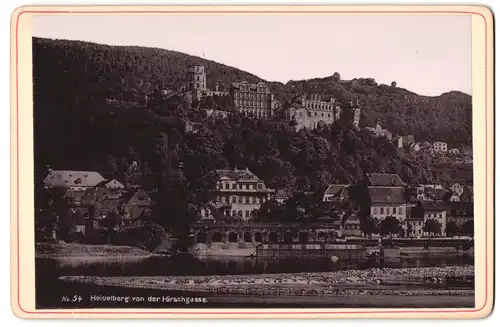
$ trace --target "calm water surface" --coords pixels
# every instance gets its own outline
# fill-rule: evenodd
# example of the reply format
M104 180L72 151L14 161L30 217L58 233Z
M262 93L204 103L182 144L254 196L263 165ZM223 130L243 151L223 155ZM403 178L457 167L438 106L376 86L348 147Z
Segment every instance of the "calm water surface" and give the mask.
M314 260L266 260L260 259L227 257L221 258L208 257L201 259L188 256L178 257L152 257L144 259L103 259L99 261L76 259L61 260L51 259L36 259L36 286L37 308L48 308L109 307L115 307L109 304L101 306L95 303L90 304L88 300L90 295L143 296L181 296L197 295L185 292L157 291L94 286L63 282L58 279L59 276L77 275L92 276L169 276L243 274L277 273L296 272L320 272L349 269L354 269L414 267L458 265L474 264L474 257L465 256L406 258L381 261L370 260L360 261L339 261L335 263L328 259ZM65 303L61 300L64 296L71 297L75 295L81 296L83 300L77 303ZM221 302L218 298L219 306L226 307L231 307L231 301ZM169 304L168 307L186 307L186 304ZM268 307L263 303L256 303L256 307ZM147 307L163 306L160 304L152 305L148 303ZM199 293L198 296L206 296ZM123 304L115 306L123 307Z

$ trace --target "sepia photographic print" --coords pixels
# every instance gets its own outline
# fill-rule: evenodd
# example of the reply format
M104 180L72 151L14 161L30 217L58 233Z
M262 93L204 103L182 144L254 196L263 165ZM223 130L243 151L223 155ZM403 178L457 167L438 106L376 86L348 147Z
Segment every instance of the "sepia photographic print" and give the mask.
M375 9L364 15L355 7L336 13L336 7L259 8L225 7L144 9L102 9L91 8L25 9L13 16L16 52L27 65L18 64L16 81L25 85L15 95L18 109L17 146L17 233L12 242L18 258L12 291L22 312L22 302L35 313L90 312L94 309L146 309L219 310L228 309L307 309L373 312L396 309L472 313L490 309L492 260L492 187L492 141L492 115L486 66L491 17L485 8L429 10ZM20 300L26 291L34 300ZM21 105L27 116L19 116ZM25 144L19 140L33 135ZM303 14L286 14L291 9ZM32 283L18 282L31 277Z

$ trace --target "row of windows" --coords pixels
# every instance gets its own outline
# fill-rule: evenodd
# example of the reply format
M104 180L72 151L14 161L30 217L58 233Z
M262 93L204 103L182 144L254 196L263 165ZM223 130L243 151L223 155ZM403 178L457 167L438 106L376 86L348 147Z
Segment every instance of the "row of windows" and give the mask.
M443 218L444 216L445 215L440 213L438 214L426 214L426 217L431 218Z
M267 99L269 98L269 94L265 93L247 92L240 92L236 91L234 94L234 98L237 99Z
M235 101L236 105L244 107L248 107L265 108L270 108L270 104L269 103L265 101L247 100L237 100Z
M306 108L311 109L333 109L333 105L327 104L318 104L306 103L305 106Z
M263 184L259 183L255 185L256 184L250 183L236 183L222 182L224 183L219 183L219 189L224 190L222 189L230 190L228 189L237 190L252 190L256 189L261 190L263 189Z
M256 212L256 210L251 211L247 210L243 211L241 210L237 211L232 209L231 216L236 217L243 217L247 218L254 217ZM225 214L227 216L229 215L229 211L226 211Z
M217 196L217 201L222 203L223 204L257 204L264 203L265 201L265 197L253 196Z
M372 214L379 214L377 213L384 214L403 214L403 208L401 207L379 207L372 207Z
M255 217L257 210L235 210L229 211L231 210L225 210L224 213L225 216L230 216L234 217L247 218ZM210 210L203 210L202 213L202 217L204 217L208 218L210 215Z
M250 114L252 114L254 117L261 118L271 117L271 111L251 110L244 110L245 113L249 115Z
M199 75L197 76L196 77L196 81L199 81L204 82L205 80L202 76L201 80Z
M333 115L330 113L322 113L321 112L320 117L325 118L332 118ZM303 118L305 117L305 113L301 111L300 111L297 113L299 118ZM316 111L314 114L314 117L318 117L318 113ZM311 117L311 112L308 112L307 115L309 117Z

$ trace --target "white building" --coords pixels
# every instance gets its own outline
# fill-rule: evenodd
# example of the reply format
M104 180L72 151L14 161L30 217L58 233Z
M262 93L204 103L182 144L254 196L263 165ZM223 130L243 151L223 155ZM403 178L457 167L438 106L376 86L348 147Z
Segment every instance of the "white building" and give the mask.
M435 220L440 224L441 228L441 232L439 233L432 234L426 233L424 231L424 236L428 236L431 235L435 236L438 235L445 236L446 225L447 223L446 213L446 209L442 207L424 204L424 226L427 221L431 219Z
M215 178L216 186L212 193L212 201L201 209L201 217L206 219L211 218L213 219L215 214L214 210L218 210L222 215L245 220L249 220L255 217L256 210L260 209L261 205L270 199L273 190L267 188L263 181L247 169L243 170L234 169L236 170L217 170L211 173L205 178Z
M433 148L434 152L443 153L444 153L448 152L447 147L447 143L445 142L438 141L433 143Z

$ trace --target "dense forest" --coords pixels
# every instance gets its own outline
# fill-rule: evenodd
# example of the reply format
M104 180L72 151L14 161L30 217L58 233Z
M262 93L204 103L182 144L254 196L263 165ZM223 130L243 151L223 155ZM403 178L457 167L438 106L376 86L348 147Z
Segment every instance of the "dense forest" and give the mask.
M410 159L384 138L374 138L366 130L356 131L348 124L340 122L311 131L296 131L290 123L277 117L272 120L251 119L234 114L227 118L207 117L203 110L178 96L165 100L160 97L146 103L146 95L159 87L176 88L186 82L187 65L197 63L205 65L209 88L217 82L227 85L238 80L259 81L258 77L231 67L172 51L148 48L108 46L76 41L53 40L33 38L34 78L35 182L39 186L48 169L95 170L107 177L115 177L128 184L139 184L152 191L157 219L165 227L184 225L194 219L199 203L204 201L203 177L213 169L230 168L250 169L271 188L287 190L292 193L298 191L323 192L330 182L355 183L367 172L395 172L408 183L429 182L423 165ZM345 86L336 75L329 78L268 84L284 104L301 92L316 92L342 99L361 99L363 104L362 126L378 119L387 127L403 134L414 133L417 139L437 138L457 144L469 144L471 140L471 96L452 91L439 97L423 97L393 86L378 85L371 79L360 80L362 84Z

